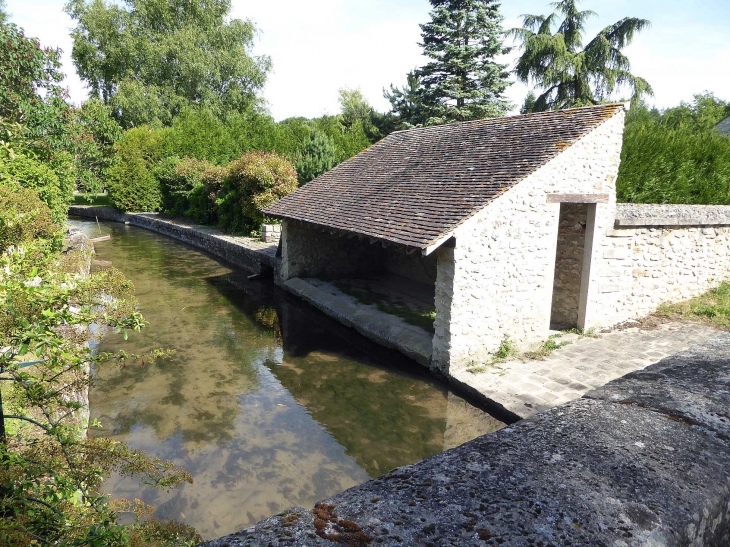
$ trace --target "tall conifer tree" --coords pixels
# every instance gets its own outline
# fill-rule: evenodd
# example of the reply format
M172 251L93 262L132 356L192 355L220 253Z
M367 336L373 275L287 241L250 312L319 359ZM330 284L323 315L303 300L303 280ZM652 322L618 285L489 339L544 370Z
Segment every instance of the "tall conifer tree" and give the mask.
M430 125L500 116L505 114L511 106L502 94L509 85L507 66L496 61L497 56L508 53L510 49L504 46L503 18L499 10L500 4L495 0L430 0L433 7L430 23L421 24L424 54L432 60L416 72L421 84L420 94L425 124Z

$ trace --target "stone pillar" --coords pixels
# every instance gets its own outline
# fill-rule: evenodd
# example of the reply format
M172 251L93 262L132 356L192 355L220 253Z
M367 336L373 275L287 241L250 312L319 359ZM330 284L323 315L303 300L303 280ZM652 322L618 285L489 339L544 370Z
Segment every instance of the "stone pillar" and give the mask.
M276 243L281 239L282 226L277 224L263 224L261 228L261 241L268 243Z

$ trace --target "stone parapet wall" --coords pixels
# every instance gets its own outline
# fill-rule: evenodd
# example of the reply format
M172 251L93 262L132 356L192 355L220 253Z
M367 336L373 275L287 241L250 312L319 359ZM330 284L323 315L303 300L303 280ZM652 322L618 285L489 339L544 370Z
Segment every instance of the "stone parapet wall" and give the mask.
M281 237L282 226L278 224L263 224L261 228L261 241L268 243L278 243Z
M615 227L607 230L600 247L601 259L596 265L599 277L598 288L601 297L598 303L604 316L599 326L610 326L626 320L639 318L656 310L661 304L678 302L692 298L716 287L730 276L730 206L649 205L619 204L617 208Z
M276 267L276 245L264 243L252 238L232 236L214 228L161 217L155 213L123 213L109 207L85 206L71 206L68 214L86 218L121 222L153 231L173 238L205 251L236 266L258 274L266 270L270 271Z
M630 204L622 203L616 205L616 219L615 224L616 228L635 227L661 227L684 226L730 226L730 206L722 205L697 205L651 204Z
M331 546L335 544L394 546L398 545L467 546L499 545L644 546L717 546L730 544L730 423L725 419L730 403L730 390L724 389L730 376L730 336L726 336L676 355L589 393L586 397L558 407L415 464L404 467L323 501L313 509L292 508L238 533L209 542L206 547L230 547L284 545Z

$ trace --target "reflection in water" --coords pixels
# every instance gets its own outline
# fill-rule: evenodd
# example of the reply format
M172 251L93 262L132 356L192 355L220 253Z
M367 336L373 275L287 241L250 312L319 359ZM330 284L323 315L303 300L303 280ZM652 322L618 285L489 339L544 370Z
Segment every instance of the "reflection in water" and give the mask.
M134 282L141 310L151 325L125 343L118 334L108 334L101 344L101 351L127 350L138 354L155 348L175 349L173 358L144 367L102 368L96 371L97 381L90 395L91 413L104 427L90 433L123 440L158 457L174 461L192 473L195 483L166 494L144 487L132 480L113 477L105 487L115 496L141 499L156 506L158 517L178 519L197 528L206 539L241 529L292 505L311 507L315 502L399 466L410 464L477 436L500 428L503 424L465 402L404 358L374 345L285 294L266 281L252 281L202 253L164 237L132 227L116 224L101 224L101 231L112 235L112 241L97 243L97 259L110 261ZM74 221L90 234L100 235L96 223Z

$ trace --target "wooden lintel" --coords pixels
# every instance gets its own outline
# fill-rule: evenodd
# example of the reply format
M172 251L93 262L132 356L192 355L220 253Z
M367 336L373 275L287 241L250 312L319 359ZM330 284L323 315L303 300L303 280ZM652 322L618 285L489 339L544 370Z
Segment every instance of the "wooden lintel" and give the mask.
M609 194L547 194L547 203L573 203L596 204L600 203L605 204L609 202Z

